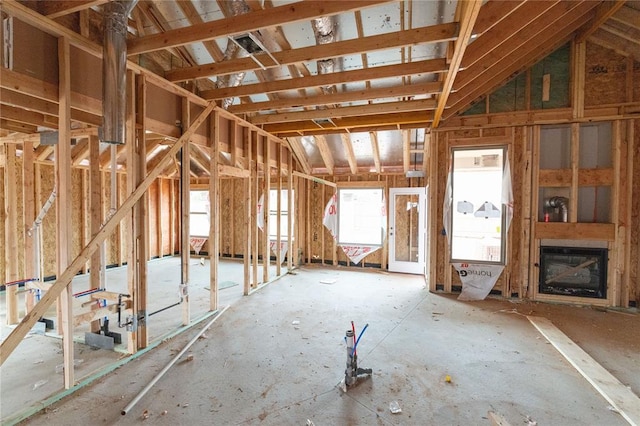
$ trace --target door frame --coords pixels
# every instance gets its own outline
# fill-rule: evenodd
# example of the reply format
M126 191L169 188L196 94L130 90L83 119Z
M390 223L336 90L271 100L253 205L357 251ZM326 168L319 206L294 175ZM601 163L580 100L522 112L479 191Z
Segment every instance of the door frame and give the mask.
M427 206L427 194L426 187L414 187L410 188L389 188L389 231L388 270L391 272L396 272L425 275L427 262L426 238ZM418 258L419 262L395 261L395 201L396 195L418 195Z

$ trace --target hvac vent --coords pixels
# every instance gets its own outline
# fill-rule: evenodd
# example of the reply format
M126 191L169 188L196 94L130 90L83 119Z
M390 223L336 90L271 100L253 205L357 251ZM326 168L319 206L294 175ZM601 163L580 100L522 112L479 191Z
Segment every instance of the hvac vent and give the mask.
M249 53L252 54L260 53L264 51L262 47L256 42L252 36L248 34L244 34L233 38L234 41L241 47Z

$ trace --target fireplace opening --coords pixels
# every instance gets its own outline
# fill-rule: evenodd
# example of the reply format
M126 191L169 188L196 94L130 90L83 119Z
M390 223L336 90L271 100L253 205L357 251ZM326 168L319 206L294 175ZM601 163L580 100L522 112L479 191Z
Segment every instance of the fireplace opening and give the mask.
M540 253L539 293L572 296L606 299L607 283L607 270L608 252L606 248L562 247L541 246Z

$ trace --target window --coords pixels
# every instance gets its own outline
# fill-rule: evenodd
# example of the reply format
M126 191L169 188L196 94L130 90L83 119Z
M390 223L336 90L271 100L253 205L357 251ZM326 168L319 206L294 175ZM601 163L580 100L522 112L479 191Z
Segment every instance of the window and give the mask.
M190 236L209 237L210 223L210 211L209 192L205 190L192 190L190 193L190 211L189 232Z
M269 236L270 240L277 240L277 232L278 214L277 205L278 189L271 189L269 195ZM281 190L281 194L280 222L280 230L281 240L288 240L288 223L289 219L288 202L288 190ZM292 199L295 200L295 192L293 192ZM296 201L291 201L294 206Z
M386 219L383 214L383 188L350 189L346 188L338 188L338 245L358 245L381 246L383 242L383 231Z
M502 202L503 168L506 148L501 148L477 149L459 148L453 149L452 180L451 232L451 259L455 262L466 261L504 264L504 214Z

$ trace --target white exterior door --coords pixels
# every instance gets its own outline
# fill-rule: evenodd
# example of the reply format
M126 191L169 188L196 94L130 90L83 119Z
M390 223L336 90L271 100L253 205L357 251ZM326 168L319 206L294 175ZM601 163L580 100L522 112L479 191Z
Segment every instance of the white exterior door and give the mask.
M426 256L425 244L426 238L426 188L390 188L389 193L390 202L389 207L389 271L416 274L425 274Z

